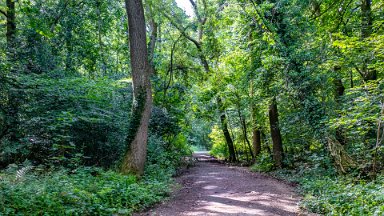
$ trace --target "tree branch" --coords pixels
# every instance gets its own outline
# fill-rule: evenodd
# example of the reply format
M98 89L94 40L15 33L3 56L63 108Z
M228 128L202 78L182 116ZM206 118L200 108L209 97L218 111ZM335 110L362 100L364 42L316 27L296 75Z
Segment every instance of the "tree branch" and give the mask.
M354 66L355 68L356 69L363 79L364 81L365 77L365 76L363 72L356 66Z
M162 13L170 22L176 29L178 29L182 36L183 36L190 41L195 45L198 51L198 54L205 71L208 72L210 71L209 65L207 60L203 53L201 42L193 38L189 35L187 34L186 30L188 27L183 28L183 27L179 25L167 14L163 11Z
M6 12L0 9L0 13L4 15L6 17L8 17Z

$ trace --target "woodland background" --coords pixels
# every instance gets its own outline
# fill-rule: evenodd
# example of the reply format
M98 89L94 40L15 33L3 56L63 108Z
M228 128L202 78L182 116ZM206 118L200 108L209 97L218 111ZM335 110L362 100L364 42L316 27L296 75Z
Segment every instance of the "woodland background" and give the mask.
M195 149L208 149L213 155L229 162L252 166L253 171L265 172L298 183L304 198L301 205L314 212L333 215L384 215L384 175L383 119L384 105L383 91L384 47L384 1L377 0L189 0L195 15L189 16L172 0L144 1L149 60L153 73L151 77L153 105L149 128L148 152L144 177L119 174L119 167L128 146L129 124L132 119L132 72L128 42L128 23L124 1L97 0L1 0L0 5L0 169L0 212L5 215L78 214L129 214L161 200L168 195L172 176L190 163L184 159Z

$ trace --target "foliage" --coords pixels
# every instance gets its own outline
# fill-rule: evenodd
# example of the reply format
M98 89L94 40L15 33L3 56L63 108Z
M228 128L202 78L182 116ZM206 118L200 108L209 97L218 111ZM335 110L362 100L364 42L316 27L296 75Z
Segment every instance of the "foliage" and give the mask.
M228 154L228 149L225 142L225 139L221 132L219 128L220 127L216 125L212 128L212 132L209 134L209 138L211 139L213 144L211 149L209 153L219 159L223 159L228 157L229 153Z
M23 99L23 105L19 107L19 114L23 119L23 124L19 126L20 135L22 139L17 143L2 142L3 151L0 158L3 163L18 163L28 159L36 163L49 163L65 165L70 165L72 157L80 159L77 163L91 165L95 164L106 167L111 166L125 148L121 143L124 138L128 115L128 111L130 96L127 84L116 82L107 78L102 78L92 81L79 77L71 77L60 79L53 79L48 76L36 76L23 76L21 81L25 87L24 93L29 96Z
M329 215L381 215L384 213L383 176L379 176L375 181L356 180L352 178L343 177L333 178L326 177L315 179L302 179L301 186L302 190L305 191L305 196L301 204L306 208L314 212Z
M328 215L382 215L384 210L382 207L384 202L383 195L383 175L379 176L375 181L369 181L362 179L357 179L353 176L336 176L334 170L327 168L308 166L302 167L297 171L287 170L280 170L270 173L274 176L281 179L284 179L299 185L299 191L304 197L300 204L304 208L316 213Z
M157 180L147 176L145 181L139 181L133 176L122 175L113 171L107 171L99 168L89 167L80 167L74 170L61 169L40 174L40 168L36 167L33 172L27 173L20 177L15 177L15 171L9 170L1 174L0 189L0 212L6 215L39 215L43 214L52 215L109 215L113 214L124 215L129 215L133 212L147 207L163 199L169 194L169 182L162 179Z
M379 0L322 1L276 0L261 1L257 0L195 0L194 16L187 16L174 0L148 0L145 5L149 49L155 43L151 63L153 67L152 83L154 107L149 127L150 133L145 181L165 180L177 173L178 167L187 165L185 157L190 155L190 145L204 147L221 160L228 158L228 146L221 127L226 123L237 157L240 161L255 162L254 171L272 171L274 151L268 110L272 100L276 100L278 117L276 124L280 130L284 156L283 165L287 170L274 172L287 172L287 178L297 175L296 181L301 182L309 197L306 206L316 211L331 214L368 214L383 211L373 206L382 202L371 199L369 193L375 194L380 192L381 173L384 167L383 122L384 3ZM129 49L126 36L127 22L123 3L109 0L58 1L48 0L15 0L16 26L14 38L9 37L6 15L7 5L0 3L0 151L0 167L4 168L13 163L20 164L28 158L33 166L44 165L48 170L57 167L73 170L85 166L112 168L119 163L126 147L125 140L130 137L128 122L133 120L129 114L132 104L130 80ZM349 177L337 177L338 158L348 158L355 166L343 172ZM252 159L253 146L257 133L261 139L261 154ZM29 185L20 183L10 194L27 189ZM53 175L71 179L76 176L60 171ZM13 182L7 179L3 186L11 190ZM363 195L369 197L366 204L359 200ZM31 186L38 188L36 178ZM49 178L38 176L47 182ZM218 97L223 104L218 105Z
M254 165L250 167L251 170L255 172L269 172L273 170L274 166L273 160L272 159L270 155L264 153L260 155L256 158L256 161Z

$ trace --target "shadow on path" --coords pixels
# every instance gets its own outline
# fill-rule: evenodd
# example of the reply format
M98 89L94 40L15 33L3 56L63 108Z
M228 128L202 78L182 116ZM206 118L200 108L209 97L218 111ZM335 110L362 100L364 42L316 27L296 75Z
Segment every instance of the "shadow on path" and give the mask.
M192 168L185 174L177 179L177 180L183 187L172 196L169 201L147 212L135 215L162 215L166 216L189 215L260 215L267 216L284 215L282 216L296 215L299 210L297 204L300 198L299 196L295 194L292 187L275 179L256 173L251 173L242 168L228 166L218 163L206 163L209 162L215 162L214 158L210 156L205 152L198 152L193 155L197 160L196 166Z

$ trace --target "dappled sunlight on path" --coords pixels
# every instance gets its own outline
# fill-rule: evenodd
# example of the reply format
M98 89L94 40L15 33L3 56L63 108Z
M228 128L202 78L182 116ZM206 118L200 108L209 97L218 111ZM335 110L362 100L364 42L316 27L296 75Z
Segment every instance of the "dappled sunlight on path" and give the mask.
M177 179L183 186L182 190L177 191L169 201L141 215L188 215L192 216L199 215L282 215L286 216L293 215L297 215L299 197L293 192L293 188L288 185L271 178L255 173L248 172L245 168L234 167L230 167L217 163L199 162L189 172ZM209 161L212 159L207 155L203 155L203 157L199 157L199 161Z

